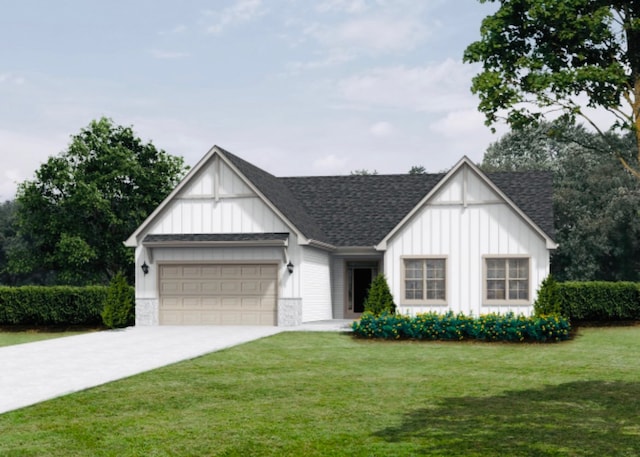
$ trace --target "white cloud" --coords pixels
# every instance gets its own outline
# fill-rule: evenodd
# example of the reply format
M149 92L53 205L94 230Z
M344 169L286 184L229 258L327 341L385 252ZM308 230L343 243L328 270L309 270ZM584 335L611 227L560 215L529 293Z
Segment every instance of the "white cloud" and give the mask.
M338 49L330 51L327 55L322 58L305 62L292 62L286 65L291 72L296 73L300 71L326 68L345 63L353 59L353 55L347 51Z
M2 160L3 169L0 175L0 201L13 199L15 195L17 184L27 179L32 179L37 168L46 161L49 156L55 155L62 151L68 143L68 136L60 134L53 134L49 135L39 132L22 133L9 130L0 130L0 156Z
M445 117L441 118L434 122L429 127L430 130L450 138L480 134L490 130L484 124L484 115L476 110L469 109L449 112Z
M174 35L184 33L187 29L187 28L184 24L179 24L171 29L163 31L161 31L157 34L162 35Z
M314 171L322 174L330 174L341 173L345 169L348 162L348 159L344 157L338 157L334 154L330 154L319 158L313 161L312 167Z
M316 10L322 13L335 11L342 12L351 13L349 14L362 13L368 9L366 0L325 0L318 3L316 7Z
M484 124L484 115L476 110L470 109L466 110L453 111L429 125L428 129L435 134L443 137L450 150L455 151L459 156L466 155L476 162L480 162L489 144L499 140L500 137L508 131L508 127L503 124L495 125L496 130L496 134L491 133L491 129Z
M340 48L372 53L386 53L407 51L412 49L427 36L427 31L423 24L416 18L407 17L401 18L392 18L381 15L360 18L349 20L335 26L329 26L316 24L306 28L306 33L312 36L320 43L330 48Z
M471 69L460 62L448 59L440 63L423 67L415 67L411 68L400 66L374 69L345 79L338 82L338 90L347 101L367 107L377 107L411 109L418 111L433 112L445 112L453 110L468 109L475 106L476 102L469 89L471 74Z
M15 75L11 73L0 73L0 84L6 83L7 84L23 85L26 81L24 77Z
M391 136L395 133L395 129L391 123L384 121L380 121L370 126L369 131L374 137L382 138Z
M170 51L155 49L150 51L152 56L157 59L165 60L178 59L188 57L190 54L181 52L174 51Z
M207 14L214 17L215 23L206 28L208 33L217 34L222 33L225 28L249 22L260 16L264 13L262 6L262 0L236 0L233 5L218 12L208 12Z

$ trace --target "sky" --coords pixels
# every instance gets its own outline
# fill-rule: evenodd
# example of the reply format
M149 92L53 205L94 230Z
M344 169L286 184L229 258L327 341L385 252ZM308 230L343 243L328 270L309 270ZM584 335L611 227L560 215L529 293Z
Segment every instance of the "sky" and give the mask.
M461 63L465 47L478 38L482 18L492 13L497 6L472 0L115 0L0 0L0 202L14 197L17 183L33 178L36 170L50 157L65 151L72 137L96 118L109 117L118 125L132 126L136 135L171 154L184 157L186 164L193 166L216 144L278 176L335 175L362 169L375 170L380 174L405 173L414 165L433 173L452 167L464 154L479 163L488 145L498 140L505 127L492 134L477 109L478 99L470 91L471 80L480 67Z

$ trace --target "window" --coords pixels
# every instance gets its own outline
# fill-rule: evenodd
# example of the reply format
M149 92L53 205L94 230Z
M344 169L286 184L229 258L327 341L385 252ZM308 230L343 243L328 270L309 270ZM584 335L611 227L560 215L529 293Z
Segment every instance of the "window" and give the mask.
M442 304L446 303L446 258L413 258L403 260L404 285L403 298L410 304Z
M529 298L529 258L485 258L485 301L489 304L497 304L511 302L528 302Z

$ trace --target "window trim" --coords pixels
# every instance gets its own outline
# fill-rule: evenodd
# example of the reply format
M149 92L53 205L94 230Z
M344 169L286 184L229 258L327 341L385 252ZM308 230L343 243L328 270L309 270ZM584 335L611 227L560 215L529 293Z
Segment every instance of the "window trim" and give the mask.
M409 255L405 256L400 256L401 284L401 305L414 306L434 305L443 306L447 306L449 294L448 290L449 284L449 267L448 256L444 255ZM424 288L423 287L425 299L406 299L406 275L405 260L421 260L425 261L430 260L444 260L444 292L445 298L444 300L436 299L427 299L426 278L424 274L422 279Z
M531 305L532 301L532 293L531 288L532 284L531 279L532 267L531 256L527 255L501 254L503 255L482 255L482 305ZM527 283L528 289L527 294L528 296L527 300L519 299L512 300L508 298L509 294L509 280L508 273L505 279L505 299L487 299L488 294L487 261L492 259L516 260L523 259L527 259ZM508 265L506 265L506 273L508 270Z

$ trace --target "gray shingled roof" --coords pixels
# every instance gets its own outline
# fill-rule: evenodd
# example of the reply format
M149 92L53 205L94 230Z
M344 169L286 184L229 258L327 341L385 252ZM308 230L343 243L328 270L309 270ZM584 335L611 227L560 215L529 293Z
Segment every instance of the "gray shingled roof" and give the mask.
M420 201L445 175L441 174L401 175L362 175L278 178L226 151L222 150L229 159L307 238L338 246L373 246L379 243ZM488 173L487 177L519 207L537 225L550 237L554 238L552 202L551 197L552 187L550 172L505 172L501 173Z

